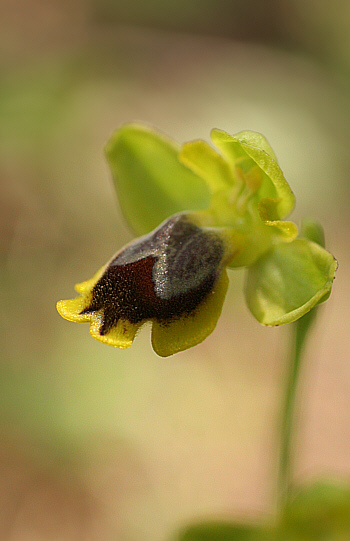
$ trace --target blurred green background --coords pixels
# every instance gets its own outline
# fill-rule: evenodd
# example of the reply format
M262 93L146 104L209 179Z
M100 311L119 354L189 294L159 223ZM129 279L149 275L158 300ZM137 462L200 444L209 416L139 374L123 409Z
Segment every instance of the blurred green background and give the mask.
M320 312L319 322L308 345L300 403L295 479L302 480L325 475L350 479L349 227L350 127L350 2L342 0L272 0L168 0L132 1L94 0L4 0L0 5L0 223L1 227L0 496L0 539L20 541L82 540L163 541L188 522L208 515L256 519L272 512L279 409L289 328L262 329L248 312L242 297L243 272L232 272L230 290L216 331L201 346L167 359L160 359L151 351L148 328L144 328L129 351L114 350L90 339L87 326L69 324L56 314L55 301L74 296L73 285L88 278L132 237L121 218L102 147L121 122L139 120L151 123L181 142L200 137L208 139L212 126L234 133L248 129L261 132L267 137L298 200L293 219L310 216L323 221L328 248L340 261L332 296Z

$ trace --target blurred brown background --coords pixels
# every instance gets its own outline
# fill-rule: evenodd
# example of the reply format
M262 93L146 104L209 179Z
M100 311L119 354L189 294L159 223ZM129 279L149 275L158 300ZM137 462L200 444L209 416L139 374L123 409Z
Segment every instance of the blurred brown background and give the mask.
M148 327L142 331L129 351L114 350L90 339L87 326L69 324L56 314L55 301L74 296L73 285L91 276L119 248L132 238L120 215L102 148L112 131L125 121L138 120L150 122L181 142L199 137L208 139L212 126L234 133L248 129L262 132L269 140L297 197L294 220L311 215L324 223L328 247L340 264L331 298L321 310L318 324L308 345L301 396L295 478L302 481L317 476L350 478L349 228L350 128L350 3L346 0L321 0L129 0L2 0L0 7L0 224L1 229L0 500L0 539L6 541L68 541L73 540L164 541L190 520L206 516L260 517L272 512L278 420L289 328L266 329L259 326L245 307L242 291L243 272L232 272L230 289L217 330L200 346L165 360L151 352Z

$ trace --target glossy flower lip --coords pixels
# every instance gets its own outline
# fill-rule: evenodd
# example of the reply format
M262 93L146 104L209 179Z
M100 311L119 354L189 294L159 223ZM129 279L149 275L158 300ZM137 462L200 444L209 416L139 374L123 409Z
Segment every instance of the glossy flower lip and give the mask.
M81 295L73 300L58 302L57 307L60 314L68 320L80 322L90 321L90 334L101 342L121 348L130 347L140 327L147 321L152 321L152 344L158 355L166 356L201 342L213 329L220 314L227 286L225 267L234 249L229 232L221 229L202 228L195 224L195 215L178 214L161 224L155 231L136 240L123 249L102 269L90 280L75 287Z

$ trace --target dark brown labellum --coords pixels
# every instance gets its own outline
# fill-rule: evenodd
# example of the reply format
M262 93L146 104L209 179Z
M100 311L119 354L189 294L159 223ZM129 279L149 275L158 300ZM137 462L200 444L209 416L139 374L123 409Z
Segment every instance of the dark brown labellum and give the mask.
M135 241L123 249L110 263L102 276L95 285L92 291L92 303L81 313L90 313L103 309L103 319L99 334L104 335L121 320L127 320L134 325L145 320L155 320L165 324L174 319L193 312L211 291L218 277L224 252L224 244L215 232L202 229L189 221L187 215L177 215L170 219L153 232Z

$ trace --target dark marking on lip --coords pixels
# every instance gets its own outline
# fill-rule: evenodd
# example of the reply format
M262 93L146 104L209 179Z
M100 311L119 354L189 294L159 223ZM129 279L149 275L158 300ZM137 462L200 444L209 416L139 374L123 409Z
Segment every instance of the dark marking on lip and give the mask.
M83 314L103 310L103 318L99 333L103 336L121 320L128 320L132 325L148 320L155 320L166 325L176 318L193 313L212 290L219 273L218 269L224 252L223 244L217 235L205 231L191 223L185 217L181 216L167 222L154 232L130 245L117 255L93 288L91 304L81 312Z
M103 309L103 320L99 333L104 335L117 324L118 320L126 320L135 325L141 321L154 319L160 322L169 322L173 319L193 312L212 289L216 279L215 274L209 275L202 284L195 289L168 300L163 300L155 295L152 278L152 270L155 258L150 257L136 262L122 266L109 267L105 273L95 286L92 293L93 297L90 306L84 310L81 314L94 312Z

